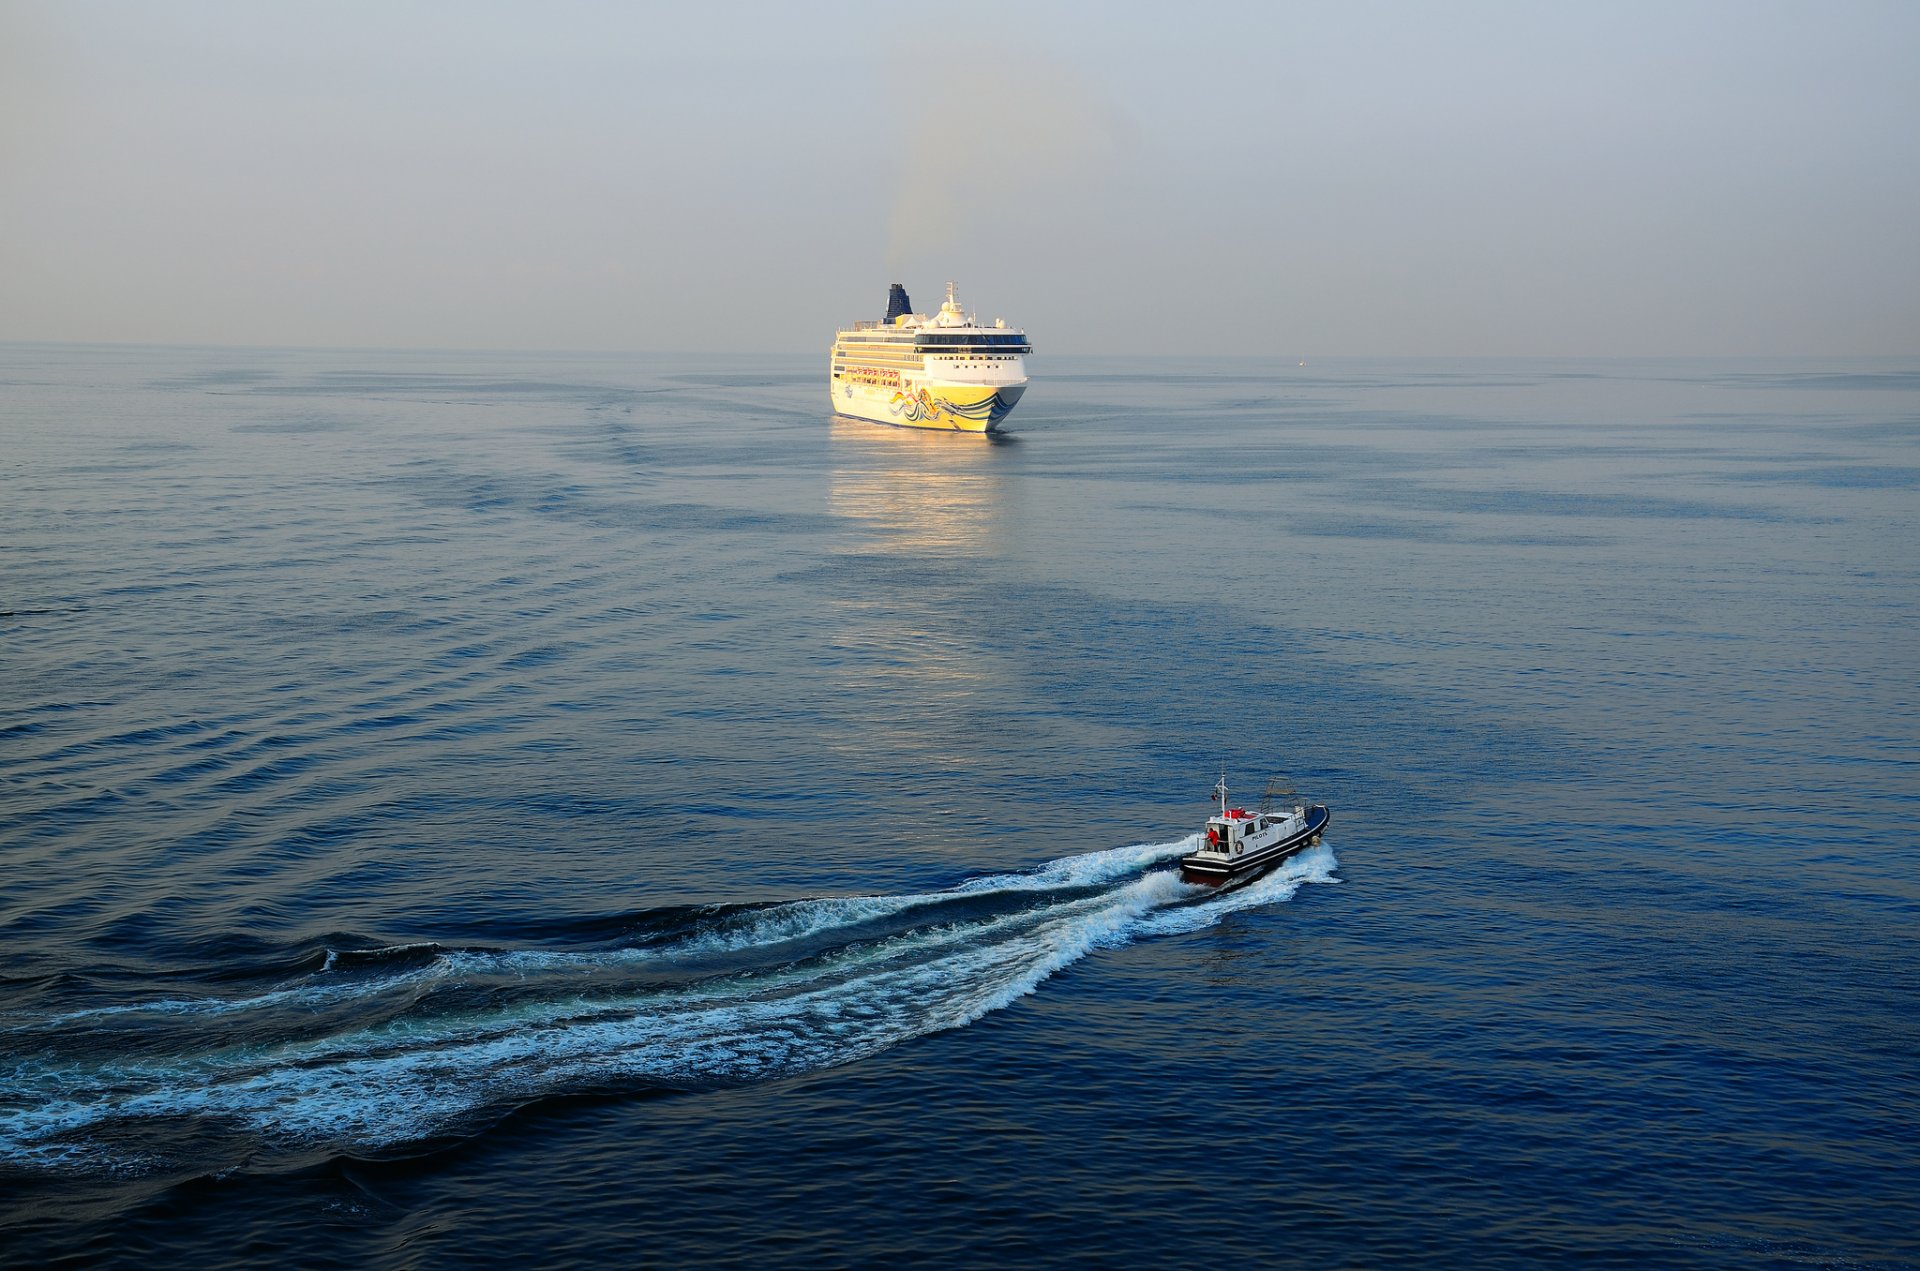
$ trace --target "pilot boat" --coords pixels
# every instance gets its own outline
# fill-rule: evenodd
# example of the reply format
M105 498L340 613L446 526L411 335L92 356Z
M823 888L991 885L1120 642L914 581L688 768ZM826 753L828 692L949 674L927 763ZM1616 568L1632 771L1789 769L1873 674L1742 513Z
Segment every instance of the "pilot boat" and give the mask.
M1220 887L1238 886L1254 880L1290 856L1318 843L1331 818L1326 805L1298 803L1299 796L1282 782L1271 782L1258 811L1229 806L1224 773L1213 792L1220 810L1208 819L1203 842L1195 851L1179 859L1181 881Z

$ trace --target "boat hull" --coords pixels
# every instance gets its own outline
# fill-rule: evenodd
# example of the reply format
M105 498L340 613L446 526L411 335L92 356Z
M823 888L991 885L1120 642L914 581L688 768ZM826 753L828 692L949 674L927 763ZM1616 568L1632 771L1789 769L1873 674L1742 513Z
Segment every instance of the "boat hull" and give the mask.
M1308 808L1305 826L1299 831L1260 850L1223 861L1194 854L1181 858L1179 863L1180 875L1183 882L1225 889L1243 885L1263 875L1290 857L1317 843L1330 823L1330 811L1324 804Z
M832 407L836 414L887 424L944 431L995 432L1026 390L1025 383L996 385L931 383L912 391L844 382L835 385Z

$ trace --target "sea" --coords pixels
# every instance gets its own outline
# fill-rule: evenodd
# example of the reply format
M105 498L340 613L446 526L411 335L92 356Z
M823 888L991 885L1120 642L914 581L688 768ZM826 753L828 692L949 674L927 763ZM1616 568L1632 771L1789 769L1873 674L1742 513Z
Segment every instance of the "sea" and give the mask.
M1916 1268L1920 1244L1920 361L1032 358L1033 385L998 439L895 429L831 416L822 357L368 351L0 344L0 1262L10 1267L899 1266ZM1178 879L1220 778L1249 807L1278 779L1333 813L1324 841L1249 887L1217 894Z

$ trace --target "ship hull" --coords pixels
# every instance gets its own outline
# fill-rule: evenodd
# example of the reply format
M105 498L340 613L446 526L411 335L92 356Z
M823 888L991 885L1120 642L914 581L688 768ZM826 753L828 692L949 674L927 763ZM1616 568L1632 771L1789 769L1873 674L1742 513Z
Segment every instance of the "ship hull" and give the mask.
M835 383L831 403L836 414L886 424L925 429L982 433L996 431L1027 389L1025 384L988 385L943 383L935 381L912 391L848 382Z

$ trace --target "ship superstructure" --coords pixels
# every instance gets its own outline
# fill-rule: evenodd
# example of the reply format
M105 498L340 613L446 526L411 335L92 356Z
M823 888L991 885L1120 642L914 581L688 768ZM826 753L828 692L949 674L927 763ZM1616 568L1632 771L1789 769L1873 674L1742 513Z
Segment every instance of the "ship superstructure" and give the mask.
M1025 355L1033 351L1024 332L997 319L988 327L963 311L949 282L946 301L935 314L914 314L904 286L892 284L885 319L859 323L838 332L829 360L832 409L838 414L885 423L924 428L978 432L995 431L1026 390Z

